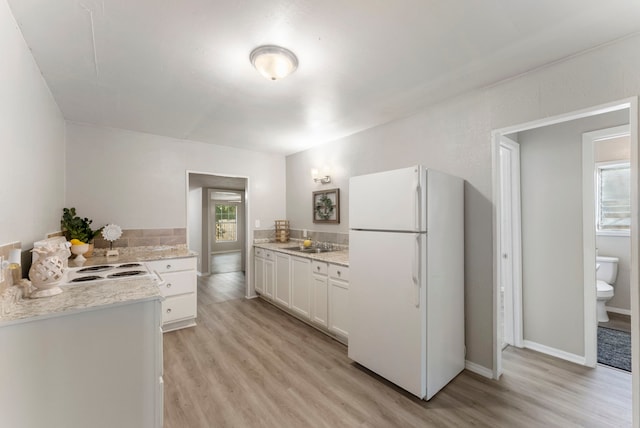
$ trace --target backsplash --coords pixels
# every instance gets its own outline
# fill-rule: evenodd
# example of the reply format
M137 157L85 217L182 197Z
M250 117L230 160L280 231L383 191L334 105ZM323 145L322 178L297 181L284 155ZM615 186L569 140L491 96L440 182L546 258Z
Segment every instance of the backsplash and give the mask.
M345 246L348 246L349 242L349 235L345 233L329 232L317 232L308 230L307 235L312 241L327 242ZM266 240L271 241L275 241L275 229L269 229L267 230L254 230L254 241L262 241ZM296 229L290 229L290 239L302 240L303 231Z
M123 229L121 238L113 242L113 248L140 247L186 245L186 228L170 228L166 229ZM104 249L110 247L110 242L103 239L99 234L95 239L95 249Z

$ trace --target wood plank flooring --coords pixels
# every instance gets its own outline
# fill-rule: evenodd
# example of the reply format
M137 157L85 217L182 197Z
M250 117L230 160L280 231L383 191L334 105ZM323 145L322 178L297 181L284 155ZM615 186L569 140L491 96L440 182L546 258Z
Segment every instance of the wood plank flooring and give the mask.
M226 273L233 272L237 272L242 270L242 251L233 251L235 252L221 253L212 253L210 258L211 262L210 271L213 274Z
M504 353L504 375L498 383L465 370L429 402L419 400L348 359L346 347L260 299L247 300L241 297L244 291L235 294L229 291L233 285L243 287L243 273L210 276L199 281L198 326L164 334L165 428L234 427L593 427L625 427L631 425L631 376L627 373L602 367L589 369L527 350L508 348Z

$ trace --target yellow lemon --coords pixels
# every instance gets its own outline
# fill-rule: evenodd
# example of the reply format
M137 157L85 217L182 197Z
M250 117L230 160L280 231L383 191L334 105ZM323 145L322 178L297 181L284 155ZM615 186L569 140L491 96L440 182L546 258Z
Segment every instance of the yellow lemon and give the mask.
M305 240L303 243L304 247L310 247L312 245L312 241L310 240Z
M73 238L75 239L71 239L70 242L73 245L82 245L85 243L79 240L80 239Z

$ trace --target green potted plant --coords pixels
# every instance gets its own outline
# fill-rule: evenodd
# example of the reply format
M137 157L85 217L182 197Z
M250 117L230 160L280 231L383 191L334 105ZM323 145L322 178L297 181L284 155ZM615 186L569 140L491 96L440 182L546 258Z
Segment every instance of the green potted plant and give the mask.
M73 206L72 208L64 208L61 220L61 228L67 240L77 239L82 242L89 244L89 251L83 256L87 257L92 255L94 244L94 239L101 231L104 227L94 230L91 227L92 220L90 219L77 216L76 210Z

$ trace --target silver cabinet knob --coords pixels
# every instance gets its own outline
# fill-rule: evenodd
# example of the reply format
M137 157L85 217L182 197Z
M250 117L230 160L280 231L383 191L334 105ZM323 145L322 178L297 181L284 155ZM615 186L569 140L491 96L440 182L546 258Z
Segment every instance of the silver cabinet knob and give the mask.
M170 283L169 283L167 284L167 288L169 288L173 285Z
M340 276L341 276L341 271L337 271L337 275Z
M169 263L166 267L166 269L171 269L172 267Z
M320 266L317 266L317 270L319 271L320 270Z
M171 313L172 309L170 308L169 307L166 311L167 313Z

